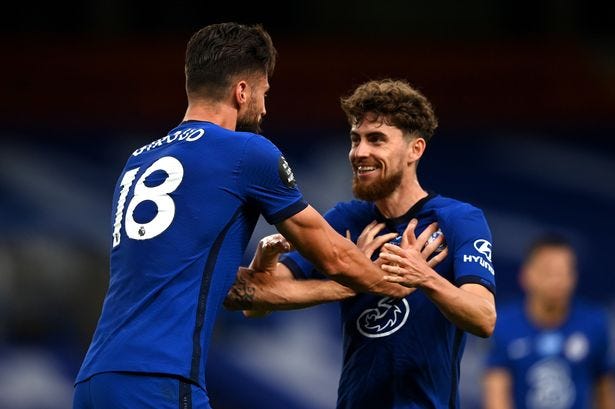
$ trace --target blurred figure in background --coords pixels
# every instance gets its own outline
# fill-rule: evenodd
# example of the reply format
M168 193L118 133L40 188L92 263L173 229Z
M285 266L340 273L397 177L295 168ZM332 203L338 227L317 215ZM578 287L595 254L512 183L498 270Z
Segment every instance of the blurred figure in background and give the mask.
M559 235L549 234L535 240L529 249L521 269L520 282L526 299L499 309L499 315L487 361L487 368L484 379L484 408L489 409L584 409L588 408L615 409L615 399L612 350L609 344L609 333L607 317L604 310L575 299L573 295L577 281L576 257L574 249L566 238Z

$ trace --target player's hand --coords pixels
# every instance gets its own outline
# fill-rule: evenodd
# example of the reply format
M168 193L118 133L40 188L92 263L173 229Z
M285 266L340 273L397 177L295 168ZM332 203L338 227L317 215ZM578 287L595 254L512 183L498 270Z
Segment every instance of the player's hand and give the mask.
M367 257L371 259L373 253L385 243L397 237L397 233L388 233L383 235L377 236L385 227L385 223L377 223L377 221L371 221L363 230L357 239L357 246ZM346 231L346 236L350 241L350 231Z
M433 268L447 256L448 250L444 245L444 236L439 231L437 223L430 224L417 238L414 233L417 222L414 218L409 224L402 238L401 246L397 246L388 243L383 246L383 250L380 255L384 262L381 268L388 273L384 279L390 282L397 283L410 288L420 287L421 283L434 272Z
M291 245L281 234L277 233L265 237L260 240L258 244L252 261L249 267L250 269L258 272L275 273L276 268L280 255L293 249Z

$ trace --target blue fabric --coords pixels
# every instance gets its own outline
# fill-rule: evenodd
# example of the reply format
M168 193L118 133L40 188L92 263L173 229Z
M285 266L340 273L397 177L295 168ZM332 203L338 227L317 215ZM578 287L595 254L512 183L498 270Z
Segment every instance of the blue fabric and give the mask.
M343 338L343 367L338 390L338 409L387 408L459 408L458 384L460 363L465 345L465 334L448 321L433 303L419 289L401 301L368 294L360 294L341 303ZM454 284L478 283L495 293L495 278L491 260L491 233L482 211L472 205L431 193L426 199L420 201L403 216L395 219L385 219L373 203L355 200L338 204L324 216L341 235L349 231L355 242L365 226L374 220L385 223L386 227L380 234L395 232L402 234L411 218L418 218L417 235L436 220L444 234L449 251L447 258L436 267L436 271ZM282 260L297 278L325 278L315 267L296 252L284 256Z
M205 389L205 365L212 329L220 306L235 278L236 272L260 214L273 223L278 223L304 209L307 205L298 189L281 170L282 154L270 141L260 135L230 131L208 122L188 121L172 130L164 137L136 150L129 158L116 186L113 199L110 284L95 334L76 380L81 381L101 372L124 371L174 375L190 380Z
M510 372L513 382L513 396L515 407L520 409L549 408L583 409L592 407L593 389L596 379L612 369L612 354L609 354L609 334L606 313L602 309L580 301L575 302L567 319L560 326L553 328L539 328L528 319L523 302L519 301L504 306L499 309L495 332L491 340L491 349L487 359L487 368L504 368Z
M178 378L159 376L149 376L144 374L108 372L96 375L79 383L75 387L73 402L73 409L149 409L153 408L162 409L211 409L207 395L203 389L196 385L184 383Z

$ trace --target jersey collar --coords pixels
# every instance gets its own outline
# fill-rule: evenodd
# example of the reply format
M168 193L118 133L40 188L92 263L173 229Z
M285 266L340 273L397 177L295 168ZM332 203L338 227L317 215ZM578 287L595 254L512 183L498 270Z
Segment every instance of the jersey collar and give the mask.
M430 200L437 195L435 192L428 191L428 195L418 201L404 214L400 216L392 218L385 218L379 210L374 203L374 208L376 215L376 220L380 222L384 222L389 229L394 230L397 225L406 224L420 212L425 204Z

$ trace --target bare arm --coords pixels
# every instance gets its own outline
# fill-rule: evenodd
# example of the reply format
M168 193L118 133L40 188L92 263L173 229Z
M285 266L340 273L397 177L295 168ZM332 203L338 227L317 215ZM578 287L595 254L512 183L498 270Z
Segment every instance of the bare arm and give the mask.
M488 369L483 379L484 401L484 409L514 409L514 403L512 397L512 382L511 377L507 370L500 368Z
M355 295L355 291L332 280L296 280L289 269L284 265L277 262L280 254L290 249L290 245L282 235L275 234L261 239L249 268L240 268L237 279L227 296L224 304L226 308L234 310L243 309L244 315L252 317L265 315L269 310L284 310L302 308L326 302L342 300ZM395 237L397 233L392 233L376 236L384 228L384 224L373 222L366 226L358 239L358 246L368 260L375 250L379 248L387 241ZM405 237L410 234L413 245L422 247L432 233L437 229L436 225L429 226L419 238L414 238L414 228L417 220L413 220L404 234L403 246L411 245ZM424 250L423 257L427 258L441 241L437 241ZM430 261L434 265L445 257L446 251ZM409 289L409 293L415 290Z
M229 310L243 310L244 315L251 317L258 317L266 314L271 310L286 310L303 308L326 302L341 300L356 295L354 291L332 280L296 280L290 270L284 265L278 262L280 254L290 250L291 246L281 234L275 234L265 237L260 240L249 268L239 268L237 278L226 297L223 305Z
M327 302L338 301L356 295L354 291L332 280L296 280L290 271L285 265L278 263L275 275L240 267L236 281L225 299L224 306L232 310L257 310L262 312L272 310L289 310L303 308ZM244 311L244 315L251 316L260 315L256 313Z
M382 269L390 273L387 277L389 281L399 283L406 286L423 290L445 316L460 329L481 337L487 337L491 335L495 327L496 317L495 301L492 293L482 285L470 283L457 287L436 272L424 259L421 254L413 247L405 249L389 244L384 245L386 252L381 253L380 257L386 260L386 264L382 265Z
M600 377L596 383L595 388L595 407L598 409L615 409L615 376L608 374Z
M280 223L276 227L300 253L316 266L316 268L337 282L358 292L369 292L397 298L403 297L411 292L409 289L383 280L384 272L360 251L353 243L336 232L316 210L309 206L302 211Z

